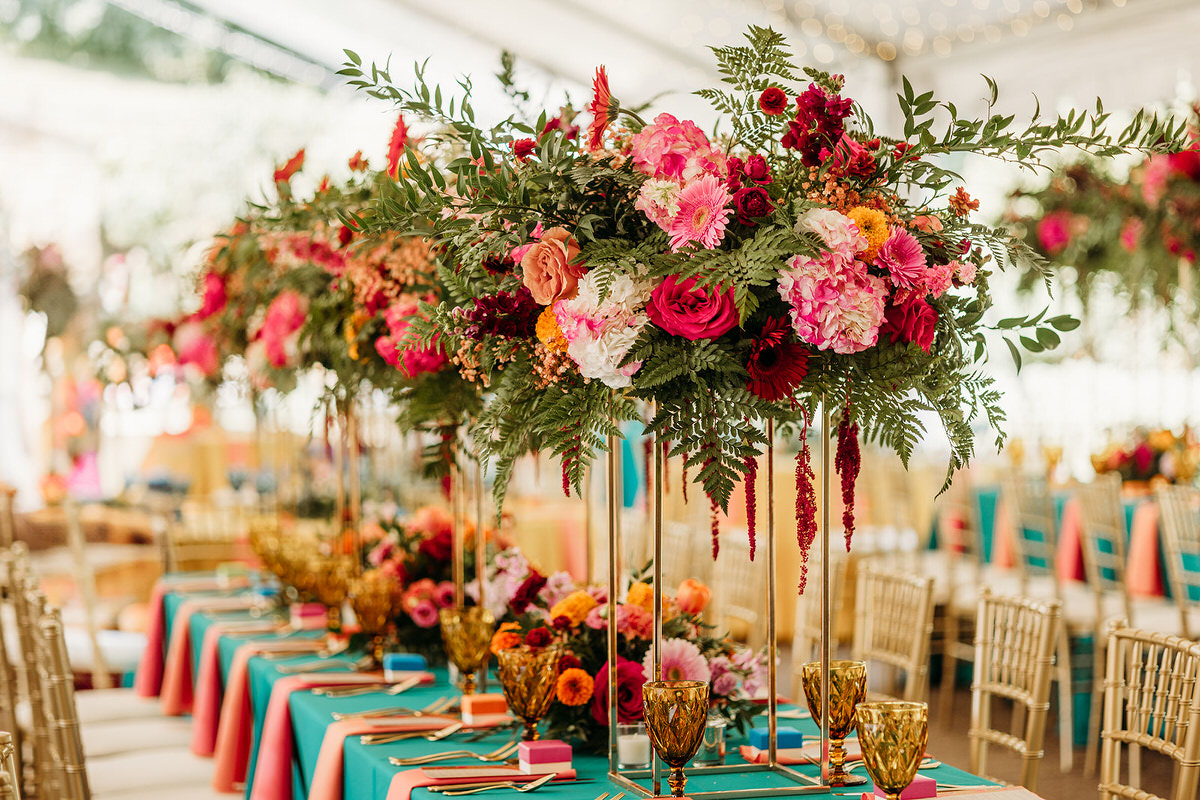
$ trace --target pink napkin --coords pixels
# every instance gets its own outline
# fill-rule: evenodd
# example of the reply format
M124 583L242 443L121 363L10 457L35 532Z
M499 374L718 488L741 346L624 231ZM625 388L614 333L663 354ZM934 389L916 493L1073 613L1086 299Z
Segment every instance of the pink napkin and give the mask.
M407 731L437 730L456 721L455 717L417 717L413 718L396 718L383 722L367 719L357 719L334 721L326 730L322 743L307 800L343 800L344 776L343 772L344 758L344 741L349 737L358 735Z
M236 786L245 782L252 742L253 721L248 678L248 662L251 657L262 652L295 650L302 653L308 648L317 649L323 643L319 640L280 640L272 642L250 642L238 648L231 665L217 723L213 787L217 792L234 793L241 791Z
M820 762L820 741L816 741L801 748L803 756L797 757L780 755L777 759L778 763L783 765L816 764ZM740 745L739 753L743 759L749 763L757 764L766 763L768 758L767 752L758 750L748 745ZM846 762L858 761L862 759L861 748L856 740L850 739L845 742Z
M991 563L998 568L1005 569L1010 569L1016 566L1015 549L1015 532L1013 528L1007 501L1002 495L998 500L995 510L991 559Z
M1138 505L1133 516L1130 533L1130 542L1127 555L1126 574L1127 585L1131 595L1143 597L1162 597L1166 594L1163 579L1163 566L1160 562L1158 521L1159 509L1156 502L1145 502Z
M469 777L456 775L454 770L462 768L428 767L402 771L395 775L390 783L386 800L411 800L411 793L414 788L445 784L468 783L484 783L500 781L511 781L524 784L543 776L538 773L529 774L520 772L516 767L496 767L492 768L470 768L474 773L485 772L487 774L475 774ZM559 773L554 782L575 780L576 774L574 770Z
M162 711L165 716L178 716L191 712L193 701L193 684L191 651L190 618L198 611L237 610L251 607L259 602L255 597L235 597L196 598L185 601L180 607L174 619L172 632L162 676L161 693Z
M208 629L203 643L193 705L193 732L191 751L198 756L210 757L214 754L222 700L221 695L219 644L221 636L234 630L246 630L240 626L230 628L217 624ZM257 652L285 650L289 651L306 652L316 650L323 645L319 640L302 640L270 639L251 643ZM276 623L263 623L262 633L267 632Z
M1082 581L1086 580L1083 563L1081 537L1082 515L1079 498L1074 496L1065 502L1059 532L1059 538L1056 555L1057 569L1057 578L1059 582Z

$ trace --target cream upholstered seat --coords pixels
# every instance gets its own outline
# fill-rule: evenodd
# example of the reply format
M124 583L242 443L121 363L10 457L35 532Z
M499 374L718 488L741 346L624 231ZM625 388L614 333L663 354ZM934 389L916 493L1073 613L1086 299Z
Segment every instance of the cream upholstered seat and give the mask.
M970 771L975 774L986 774L988 748L992 745L1004 747L1022 758L1021 784L1032 791L1036 789L1039 768L1044 755L1043 746L1056 644L1059 640L1061 602L993 596L985 587L978 602L970 727ZM1020 729L1009 732L994 728L991 719L993 698L1011 700L1025 711L1014 716Z

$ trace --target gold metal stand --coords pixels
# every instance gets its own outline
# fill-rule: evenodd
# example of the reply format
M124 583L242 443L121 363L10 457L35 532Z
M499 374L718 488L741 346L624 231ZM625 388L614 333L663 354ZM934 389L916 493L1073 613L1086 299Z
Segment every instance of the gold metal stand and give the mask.
M763 764L735 764L687 769L692 776L732 774L771 773L792 781L792 785L708 791L688 791L692 800L722 800L729 798L774 797L829 793L829 712L828 701L830 642L828 546L829 526L829 411L822 397L822 522L820 535L823 558L820 580L822 612L821 643L821 764L818 778L779 763L777 749L778 709L776 538L774 511L774 422L767 420L767 508L768 610L767 617L768 701L767 708L769 733L768 760ZM660 797L662 773L659 759L653 756L651 769L621 770L618 764L616 671L618 654L615 612L608 615L609 780L637 797ZM653 674L648 678L659 679L661 675L662 607L662 527L663 441L654 437L653 600L654 637L652 643ZM608 438L607 502L608 506L608 595L611 610L619 595L620 509L621 489L620 438L614 435Z

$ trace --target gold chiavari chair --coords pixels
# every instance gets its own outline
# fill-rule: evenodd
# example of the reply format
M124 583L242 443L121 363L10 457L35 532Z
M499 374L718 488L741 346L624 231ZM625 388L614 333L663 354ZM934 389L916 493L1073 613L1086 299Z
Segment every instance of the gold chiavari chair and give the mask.
M755 562L750 560L748 538L743 534L739 536L723 536L716 574L716 596L718 604L713 616L713 621L720 626L730 619L742 622L746 627L746 644L755 649L765 642L765 627L759 623L765 612L766 560L763 554L757 555ZM695 547L697 539L693 539L691 546Z
M185 502L181 508L178 521L168 523L166 531L166 558L168 571L180 572L210 570L222 563L236 559L238 541L247 537L249 522L243 508L236 506L222 506L209 503Z
M1179 630L1185 638L1195 638L1200 632L1192 617L1200 605L1200 490L1182 486L1166 486L1157 491L1162 523L1160 527L1170 589L1179 614Z
M925 701L928 696L928 669L933 620L933 578L897 574L862 565L857 579L855 624L850 656L855 660L880 663L891 667L893 679L889 688L892 696L908 701Z
M970 729L970 770L975 774L986 774L988 747L994 744L1014 752L1022 759L1020 783L1032 791L1036 790L1039 768L1044 756L1043 748L1050 696L1050 686L1061 618L1061 603L1056 600L1042 601L1025 598L994 596L984 587L978 602ZM1014 732L999 731L991 722L994 698L1010 700L1025 713L1014 713Z
M1169 800L1195 800L1200 780L1200 644L1167 634L1146 632L1128 627L1121 621L1113 625L1108 641L1099 790L1100 799L1165 800L1138 787L1140 778L1135 759L1139 747L1163 754L1175 763L1173 787ZM1130 747L1130 777L1127 783L1121 779L1121 753L1123 747Z
M20 800L21 797L18 778L19 772L18 748L16 744L15 732L0 731L0 800Z
M6 555L7 585L18 635L20 654L19 686L22 700L29 708L28 737L29 770L21 777L26 796L53 797L54 779L50 721L43 683L40 678L38 658L40 650L37 639L38 616L42 610L38 602L45 603L37 592L30 568L27 549L20 543L15 543Z

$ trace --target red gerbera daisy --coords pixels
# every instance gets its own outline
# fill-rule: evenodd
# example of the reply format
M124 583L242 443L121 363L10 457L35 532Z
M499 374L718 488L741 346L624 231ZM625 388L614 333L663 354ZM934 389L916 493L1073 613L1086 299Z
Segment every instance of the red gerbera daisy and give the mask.
M746 366L749 376L746 387L749 391L765 400L774 402L791 396L807 373L808 350L799 343L785 341L789 328L785 319L769 318L754 343Z
M408 138L408 130L402 114L399 115L390 140L387 159L387 174L395 180L399 178L399 163Z
M605 67L602 65L597 68L593 84L594 93L593 98L588 107L588 111L592 114L593 118L588 128L588 148L593 152L601 148L603 135L609 124L609 113L611 102L611 95Z

